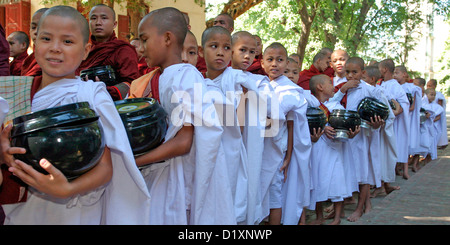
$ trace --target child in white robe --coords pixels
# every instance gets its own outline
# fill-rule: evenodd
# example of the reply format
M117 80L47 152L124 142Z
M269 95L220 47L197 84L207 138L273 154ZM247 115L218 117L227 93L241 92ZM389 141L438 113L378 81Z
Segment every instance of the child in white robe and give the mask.
M426 111L430 113L430 117L434 124L428 126L429 134L430 134L429 158L431 160L437 159L437 145L439 141L439 135L441 131L440 121L442 116L443 111L443 107L436 103L436 91L432 88L427 88L425 91L424 102L422 106ZM426 99L428 103L425 102Z
M309 160L311 149L311 141L308 124L306 116L307 102L305 98L303 89L283 75L287 64L287 52L283 45L279 43L273 43L265 49L262 62L262 65L270 80L279 101L279 108L287 120L280 121L278 134L265 141L263 161L268 161L274 170L267 171L274 174L272 181L269 188L269 196L271 204L270 208L269 223L274 224L294 225L298 224L304 207L309 206L311 180L309 170Z
M270 183L271 179L264 179L265 176L270 176L270 174L262 174L263 164L262 158L264 149L265 133L265 127L269 118L271 125L274 125L278 117L277 112L278 106L274 104L274 111L275 115L271 115L273 89L267 76L252 73L247 70L255 56L257 44L255 37L251 34L245 31L237 31L232 36L232 68L241 70L247 75L246 80L249 81L242 85L246 88L243 98L247 100L245 104L241 102L238 108L238 114L239 124L242 130L242 135L247 154L248 187L247 206L247 217L245 223L249 225L259 224L263 219L269 215L269 210L266 198L263 204L263 198L268 189L263 189L264 183ZM275 98L274 103L279 102Z
M148 60L150 67L159 66L162 71L159 81L159 96L161 104L168 116L168 127L164 143L150 152L136 158L136 163L140 166L146 166L142 171L152 198L150 214L150 223L178 225L236 224L230 187L226 181L227 164L224 157L224 150L221 140L223 129L219 123L213 104L204 98L207 93L203 78L196 68L190 64L182 64L181 53L187 28L183 14L177 9L168 7L153 11L144 17L139 26L139 34L142 41L141 51ZM166 43L157 41L164 35L170 37L171 43Z
M437 86L437 80L435 79L431 79L426 83L427 88L430 88L435 90L436 92L436 96L435 100L437 104L441 105L443 107L443 111L440 118L439 122L441 130L441 132L439 136L438 135L439 139L437 144L438 148L445 148L448 144L447 122L446 115L446 102L447 104L445 97L441 92L436 90Z
M403 66L397 66L394 71L393 77L399 82L406 93L410 95L413 99L408 111L410 124L409 129L409 147L408 154L414 156L413 149L419 148L420 140L420 109L422 106L422 92L421 88L417 86L412 83L408 83L407 80L409 77L406 68ZM412 170L415 172L416 170L413 166ZM407 172L407 167L403 170Z
M403 178L408 179L409 177L407 169L408 168L409 148L409 134L410 122L409 113L410 104L405 91L399 83L393 77L395 66L392 60L389 59L381 61L379 65L379 69L383 79L381 86L384 90L388 99L396 101L399 105L396 109L399 111L393 113L397 116L394 121L394 130L396 135L397 143L397 158L398 164L403 165Z
M359 196L357 206L355 210L347 219L352 222L356 221L361 217L363 213L370 211L371 205L369 195L369 189L370 185L374 185L378 187L381 185L381 179L377 177L376 173L379 172L380 167L380 163L371 161L369 153L369 136L383 124L383 122L379 117L375 117L370 123L372 128L368 129L361 129L361 132L351 139L349 139L348 144L352 161L349 162L354 166L356 179L359 184ZM361 81L356 88L349 89L347 93L346 106L347 110L355 111L363 98L372 97L381 100L384 96L383 92L381 89L371 86L362 80L361 79L365 72L364 69L364 61L358 57L353 57L346 61L345 67L348 81L357 80Z
M352 192L348 187L346 180L344 156L344 150L343 146L346 142L332 139L336 132L328 124L325 128L325 133L319 138L317 142L313 143L311 157L311 172L313 187L311 194L311 200L309 209L316 210L316 220L312 223L321 225L324 221L321 202L329 200L334 203L334 220L330 223L335 225L340 224L340 219L343 215L343 199L352 196ZM325 107L330 113L335 109L345 109L337 100L329 101L333 96L334 92L334 87L330 78L325 75L318 75L311 78L309 86L313 95L323 104L321 108ZM349 138L352 138L360 131L359 126L355 132L349 132Z
M36 111L77 102L87 101L92 109L99 115L99 121L104 133L106 149L98 164L90 171L69 182L62 173L46 160L41 160L40 165L50 174L44 175L38 172L28 165L18 160L12 163L8 163L10 171L29 185L27 202L2 206L6 214L5 224L148 224L150 196L146 188L145 183L135 164L131 148L128 142L123 140L127 138L125 129L118 114L114 104L103 83L83 82L79 77L75 77L75 71L81 62L87 55L90 49L89 38L89 29L87 21L76 9L66 6L55 6L46 11L42 17L39 25L35 52L37 62L43 70L41 89L35 94L32 104L32 111ZM63 48L54 42L71 41ZM14 153L23 154L25 149L19 150ZM8 126L5 131L12 130Z

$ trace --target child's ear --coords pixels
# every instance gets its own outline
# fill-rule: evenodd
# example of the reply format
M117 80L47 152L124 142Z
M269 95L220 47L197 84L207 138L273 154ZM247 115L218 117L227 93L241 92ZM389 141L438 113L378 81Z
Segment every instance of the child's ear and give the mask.
M87 60L86 59L88 56L91 50L91 43L87 42L89 43L86 43L84 50L84 55L83 60Z
M204 58L203 48L200 46L198 46L198 55L203 58Z

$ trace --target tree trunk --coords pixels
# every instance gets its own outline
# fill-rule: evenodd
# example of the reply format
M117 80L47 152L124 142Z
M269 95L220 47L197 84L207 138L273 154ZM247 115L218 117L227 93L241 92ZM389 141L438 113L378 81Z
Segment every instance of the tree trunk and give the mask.
M297 48L297 53L300 57L299 64L300 69L302 69L302 66L304 58L306 51L306 47L308 43L309 38L311 31L311 27L315 18L318 8L319 4L317 0L311 7L311 13L308 13L308 7L305 1L303 0L298 0L298 3L301 8L299 11L300 18L302 22L302 28L299 41Z

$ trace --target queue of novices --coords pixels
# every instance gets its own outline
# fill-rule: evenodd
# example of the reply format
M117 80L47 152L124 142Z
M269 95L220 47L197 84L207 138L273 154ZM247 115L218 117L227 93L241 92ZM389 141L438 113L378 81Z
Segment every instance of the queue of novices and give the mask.
M360 57L351 57L343 50L322 49L315 57L310 68L300 72L296 55L289 56L284 46L278 42L270 43L263 51L261 38L246 31L234 31L233 19L225 14L217 15L213 26L205 29L198 46L196 36L190 31L189 18L174 7L153 10L140 21L138 37L129 43L117 39L114 32L116 23L114 9L100 3L89 12L89 21L73 7L59 6L39 10L33 15L30 31L34 51L29 57L22 54L29 44L26 34L15 32L8 37L14 59L8 75L35 77L31 89L32 111L36 112L80 102L87 102L96 115L103 135L104 149L92 169L74 178L68 178L45 157L37 161L43 172L18 159L27 149L11 145L10 135L13 125L4 125L0 138L2 174L0 178L0 202L5 224L63 224L212 225L306 224L305 210L315 210L316 216L311 224L323 224L326 218L332 219L331 224L340 224L343 217L353 222L372 209L370 198L382 192L389 193L400 188L395 185L396 174L408 180L410 165L415 172L424 164L437 158L437 148L447 146L445 114L445 98L436 90L436 80L410 79L405 66L396 66L390 58L368 66ZM163 141L149 151L135 155L116 103L139 98L150 99L164 110L165 124ZM109 84L97 77L79 76L88 69L108 65L115 74L115 83ZM358 112L367 97L384 109L384 115L376 114L362 121ZM331 122L338 111L359 121L350 128L339 129ZM308 112L313 107L325 120L321 127L311 129ZM352 201L355 194L357 198L356 209L350 214L344 214L344 203ZM0 105L3 120L8 111L8 103L2 98ZM332 202L329 216L324 218L323 205Z

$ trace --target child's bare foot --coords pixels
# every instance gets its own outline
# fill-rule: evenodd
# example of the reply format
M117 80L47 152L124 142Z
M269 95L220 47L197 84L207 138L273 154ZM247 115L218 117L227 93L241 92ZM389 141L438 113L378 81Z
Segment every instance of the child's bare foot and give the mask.
M328 213L335 211L334 210L334 206L332 203L331 205L323 210Z
M352 222L356 222L361 217L363 213L362 210L358 210L358 209L356 210L348 217L347 218L348 221Z
M384 187L379 187L381 188L377 188L370 194L370 198L373 198L379 195L384 195L382 194L386 195L386 191L385 191Z
M407 172L404 172L402 178L406 180L408 180L410 176L409 175Z
M390 186L390 185L386 187L385 186L386 194L390 194L391 192L395 190L399 190L401 188L398 186Z

